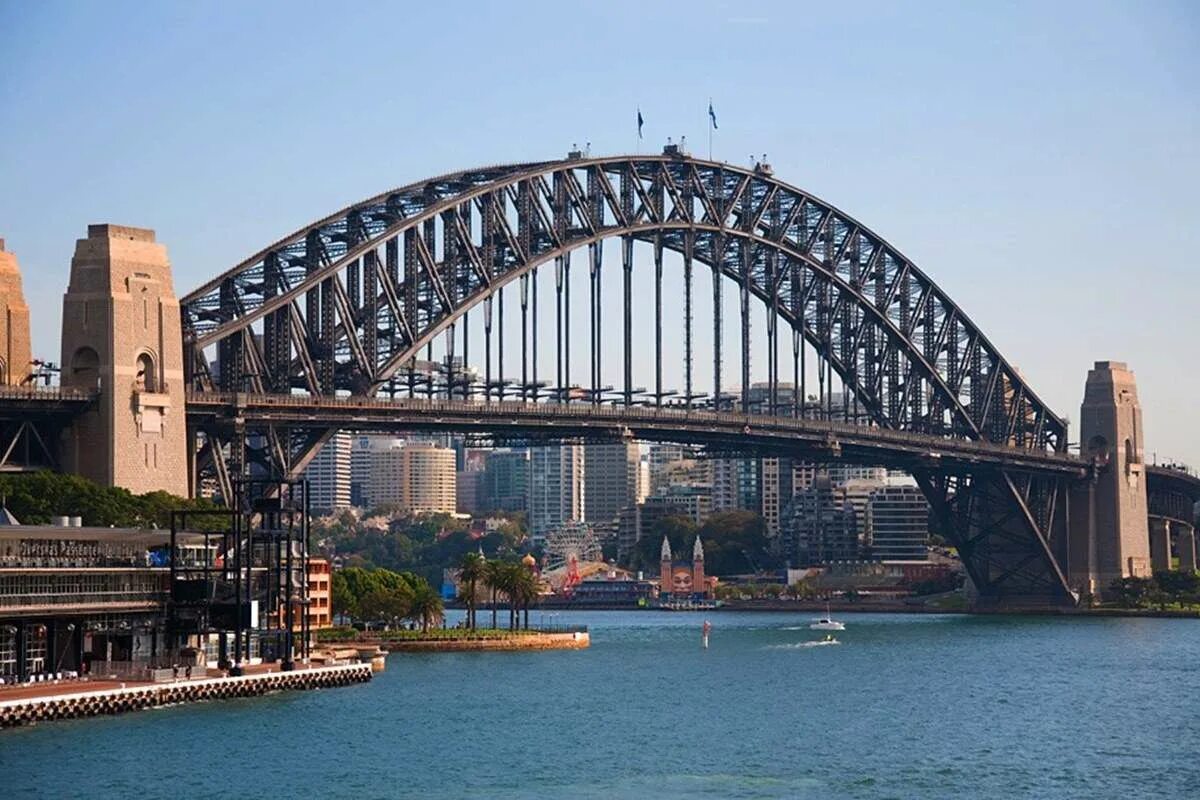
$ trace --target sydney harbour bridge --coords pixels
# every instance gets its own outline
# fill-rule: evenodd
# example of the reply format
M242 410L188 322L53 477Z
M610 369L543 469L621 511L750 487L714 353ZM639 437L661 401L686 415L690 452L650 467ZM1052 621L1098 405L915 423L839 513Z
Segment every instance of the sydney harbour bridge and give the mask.
M1115 558L1120 573L1138 572L1132 556L1106 547L1123 523L1096 507L1107 473L1133 470L1151 485L1149 514L1169 517L1191 534L1191 504L1200 482L1142 465L1139 410L1135 446L1119 429L1091 436L1081 455L1068 452L1068 427L953 300L901 252L853 217L776 177L765 162L746 168L695 158L670 145L659 155L591 158L575 151L563 160L485 167L431 178L367 199L293 232L178 299L181 368L172 372L166 351L145 353L132 388L138 416L172 392L186 408L188 488L213 487L224 497L240 475L297 476L335 431L448 431L498 442L634 439L702 444L714 453L793 457L818 462L842 460L904 468L914 476L931 505L933 525L955 545L981 599L1071 605L1099 560ZM88 371L94 354L67 348L72 314L64 313L63 390L36 403L13 394L0 407L9 428L28 426L33 405L62 439L110 387L124 409L130 388L105 370L122 355L99 353L99 380ZM581 319L588 320L584 364L570 338ZM143 373L157 373L158 386L147 386ZM736 319L725 319L729 291ZM29 431L44 443L56 435Z

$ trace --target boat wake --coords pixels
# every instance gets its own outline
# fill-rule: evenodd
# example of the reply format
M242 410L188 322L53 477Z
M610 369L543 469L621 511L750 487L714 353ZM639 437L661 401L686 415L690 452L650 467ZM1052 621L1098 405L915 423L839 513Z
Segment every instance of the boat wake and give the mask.
M782 649L789 650L838 645L842 643L837 640L820 640L816 641L810 641L772 645L766 645L767 649Z

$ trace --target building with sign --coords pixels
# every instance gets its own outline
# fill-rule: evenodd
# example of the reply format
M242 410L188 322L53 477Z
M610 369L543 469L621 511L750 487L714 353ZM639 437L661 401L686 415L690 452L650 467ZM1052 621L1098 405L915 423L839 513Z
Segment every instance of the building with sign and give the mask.
M706 577L704 566L704 551L699 536L695 538L691 563L674 563L669 540L664 535L660 560L660 599L665 601L704 600L712 598L715 580Z
M0 682L20 682L39 675L87 671L93 661L124 663L155 660L166 648L163 611L169 588L169 532L83 527L61 519L60 524L43 526L0 525ZM200 540L184 539L180 546L196 546Z

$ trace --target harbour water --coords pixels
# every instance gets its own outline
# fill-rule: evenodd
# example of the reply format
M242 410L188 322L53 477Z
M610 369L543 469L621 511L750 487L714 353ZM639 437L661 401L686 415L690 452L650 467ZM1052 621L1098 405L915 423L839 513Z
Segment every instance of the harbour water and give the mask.
M55 723L0 733L0 796L7 798L309 797L350 798L700 797L923 798L1183 798L1200 796L1200 624L1190 620L876 615L838 615L849 624L836 646L807 646L825 635L807 629L810 614L597 612L556 614L554 622L589 624L593 641L589 650L527 653L396 654L370 685L167 708L120 717ZM703 618L713 623L709 649L700 647Z

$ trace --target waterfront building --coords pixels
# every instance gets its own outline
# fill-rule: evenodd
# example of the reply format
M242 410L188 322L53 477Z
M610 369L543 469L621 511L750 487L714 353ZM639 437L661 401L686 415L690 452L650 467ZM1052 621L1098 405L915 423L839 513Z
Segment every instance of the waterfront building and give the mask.
M290 582L282 549L267 536L256 539L249 559L256 567L243 584L241 606L234 602L234 583L220 547L221 536L198 532L84 527L78 517L61 517L52 525L22 525L6 509L0 510L0 684L77 673L115 674L141 680L170 677L172 664L204 665L228 658L238 618L242 619L242 653L253 663L268 654L277 659L287 638L279 628L281 593L273 580L300 586L300 631L304 633L304 609L311 585L323 586L324 601L312 609L320 616L328 617L329 577L313 570L306 582L303 546L296 548ZM294 645L307 652L299 640Z
M528 483L530 471L529 450L522 448L517 449L500 449L489 451L484 458L480 504L486 511L500 511L513 512L526 511L528 504Z
M627 571L611 567L609 569L586 576L570 590L571 604L601 606L622 605L645 606L653 596L655 587L651 581L638 578Z
M333 626L332 614L331 593L332 574L330 561L322 557L310 557L308 561L307 579L308 583L309 601L307 612L309 632ZM297 629L301 627L298 620L295 624Z
M331 437L312 460L304 472L308 485L310 507L314 513L332 513L351 505L351 453L353 438L349 432L339 431Z
M796 494L785 510L781 522L781 548L790 566L799 567L824 564L832 561L857 560L860 554L859 541L854 508L847 500L845 490L834 485L827 475L818 475L809 489Z
M871 494L868 509L872 539L871 551L873 558L888 561L926 561L928 557L929 505L921 490L914 486L891 485L876 488Z
M528 513L530 536L534 545L544 544L546 533L567 523L585 519L585 495L583 446L571 444L531 448L528 487Z
M166 597L169 576L166 558L151 557L169 545L169 534L164 531L147 531L75 526L69 522L37 527L9 523L0 528L0 681L25 680L33 676L66 671L86 672L92 660L120 662L147 660L167 648L161 611Z
M588 522L601 525L608 525L616 521L622 508L637 502L638 486L638 477L640 469L640 446L631 440L617 443L589 444L583 446L584 460L584 496L586 500L583 518Z

